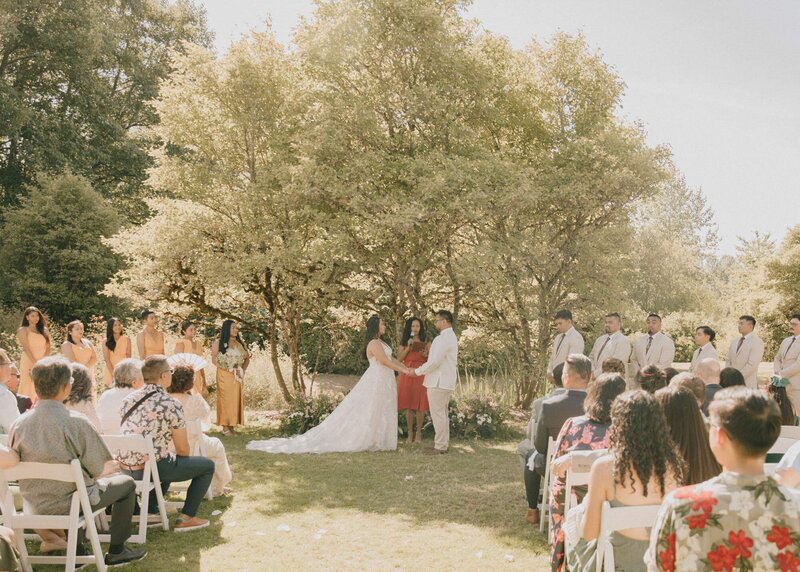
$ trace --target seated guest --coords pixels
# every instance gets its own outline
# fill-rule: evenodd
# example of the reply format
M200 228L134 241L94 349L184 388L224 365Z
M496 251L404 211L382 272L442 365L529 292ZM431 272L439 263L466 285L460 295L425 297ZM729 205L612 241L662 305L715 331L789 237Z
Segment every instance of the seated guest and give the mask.
M653 394L658 390L666 386L666 375L663 370L656 365L648 365L637 372L635 380L639 388L643 389L649 393Z
M768 386L768 395L778 404L781 414L782 425L792 426L797 425L797 421L795 408L787 392L786 388L788 381L784 378L773 376Z
M719 361L715 358L707 358L699 361L695 370L695 375L701 379L705 385L705 396L703 404L701 408L704 414L708 416L708 408L716 393L722 389L720 382L720 366Z
M673 440L677 446L686 464L687 469L684 475L684 480L680 485L688 485L700 483L720 474L721 467L714 457L708 442L708 432L701 412L694 395L687 388L679 386L669 386L658 391L654 394L663 407L667 423Z
M8 355L4 350L0 349L0 433L7 434L12 424L20 415L16 398L6 385L10 382L11 367L12 363Z
M20 374L18 369L12 361L10 368L9 380L7 384L8 389L15 395L17 402L19 412L23 413L32 408L33 402L30 397L18 393L18 389L20 381Z
M570 354L564 363L562 378L565 391L543 401L541 414L536 423L536 437L534 443L534 450L529 454L524 471L524 476L528 508L526 519L530 524L537 525L540 517L538 506L541 478L544 474L549 437L556 439L567 419L584 414L583 404L586 397L586 389L592 373L591 360L582 354Z
M121 416L120 411L124 399L135 390L141 388L144 384L141 373L141 361L133 358L126 358L117 363L112 374L114 386L101 394L97 404L96 411L100 422L102 434L111 435L120 433Z
M124 398L122 409L121 435L142 435L151 437L154 445L158 470L164 495L168 490L170 483L191 480L184 505L175 525L175 531L188 531L203 528L209 525L209 521L196 516L200 504L211 483L215 467L212 461L204 457L191 457L182 405L169 396L165 390L171 385L172 371L164 355L155 354L147 357L142 367L142 375L145 385ZM138 480L142 479L145 459L140 453L127 452L119 457L124 470ZM150 495L150 514L157 514L158 508L156 495ZM176 454L170 451L171 445Z
M609 454L597 460L591 467L587 497L581 505L570 511L565 526L570 545L575 547L566 557L571 571L594 571L602 505L607 500L612 507L658 505L666 494L683 482L685 469L684 462L670 436L661 406L653 395L641 390L635 390L619 396L612 405ZM611 533L610 543L614 550L616 569L628 571L645 570L643 558L648 546L649 532L643 528L630 528Z
M135 482L128 476L116 474L117 468L105 443L86 417L76 412L67 410L63 403L69 396L72 370L68 361L61 356L44 357L33 365L31 372L35 390L39 400L35 408L18 419L12 426L9 436L9 447L19 455L20 461L67 464L77 457L83 468L87 491L93 509L112 506L112 514L110 530L111 542L104 562L110 566L142 559L148 554L144 548L131 549L124 545L130 535L135 499ZM68 515L75 484L31 479L20 481L20 487L25 513Z
M626 376L626 364L620 360L616 358L611 357L604 360L601 365L601 373L615 373L620 375L624 377Z
M735 387L720 391L710 406L710 447L723 468L722 474L703 483L678 489L666 498L659 513L647 555L649 570L694 570L702 569L723 570L796 570L800 559L800 543L796 540L800 527L800 494L776 483L773 478L764 474L765 455L777 440L781 430L780 412L776 403L761 392L747 388Z
M611 421L611 409L614 399L626 390L626 381L621 375L614 373L601 374L589 387L584 403L585 415L568 419L564 424L556 442L557 448L553 455L551 469L554 476L550 497L551 533L550 537L551 555L551 569L558 570L562 569L564 558L564 539L562 527L565 498L566 474L571 464L569 460L571 451L582 451L608 448L609 438L607 431ZM585 487L572 489L581 499L585 491Z
M169 395L181 404L183 408L186 422L199 422L204 431L210 426L211 412L209 405L201 395L192 391L195 386L195 373L192 367L186 366L178 366L173 370L172 381L168 391ZM226 486L232 479L232 473L227 458L224 446L218 438L208 436L202 433L197 435L187 431L190 449L193 450L197 441L201 441L204 456L212 460L215 466L214 474L211 485L212 496L220 496L230 491Z
M677 375L670 381L669 386L672 387L684 387L692 393L697 401L699 406L701 407L705 400L706 391L704 382L699 378L694 376L694 374L690 372L684 372Z
M720 371L720 387L725 388L736 386L745 386L745 380L743 375L740 370L732 367L726 367Z
M95 409L93 400L94 396L94 380L90 370L86 367L78 363L72 363L72 374L73 382L70 393L64 403L67 409L72 411L76 411L85 415L99 433L102 429Z
M672 367L666 367L665 369L664 367L665 379L666 383L669 384L674 377L680 373L678 370Z
M531 411L531 416L528 423L527 437L517 445L517 450L523 471L529 455L534 449L536 421L541 414L541 405L544 400L564 392L562 379L563 371L563 363L557 365L553 368L552 377L553 388L548 394L534 400Z

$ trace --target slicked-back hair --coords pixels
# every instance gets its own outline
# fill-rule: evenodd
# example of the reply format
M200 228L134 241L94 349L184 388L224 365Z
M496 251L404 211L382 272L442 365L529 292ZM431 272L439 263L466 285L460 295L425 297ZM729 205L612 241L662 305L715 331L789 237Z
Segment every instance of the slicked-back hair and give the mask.
M759 391L744 387L732 387L717 392L709 407L709 415L713 424L724 430L741 454L750 458L764 458L769 450L776 442L781 432L781 414L778 404L768 396Z
M704 326L700 326L695 330L702 330L705 334L709 336L710 340L708 341L712 342L714 341L716 337L716 333L711 327L703 325Z
M436 315L444 319L452 326L454 323L454 319L453 315L450 311L443 309L436 311Z
M592 363L590 359L582 354L574 353L568 355L564 363L569 366L570 370L576 372L578 376L587 381L590 379L592 371Z

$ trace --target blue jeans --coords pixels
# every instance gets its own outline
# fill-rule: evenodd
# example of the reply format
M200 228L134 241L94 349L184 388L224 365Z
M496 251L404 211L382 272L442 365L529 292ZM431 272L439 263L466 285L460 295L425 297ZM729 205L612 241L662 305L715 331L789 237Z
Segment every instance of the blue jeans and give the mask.
M192 480L187 492L184 506L181 512L186 515L192 517L196 516L199 506L211 483L215 468L214 462L206 457L191 456L187 457L168 457L157 462L158 471L161 482L162 492L165 496L171 483ZM148 512L152 514L158 514L157 498L154 491L150 494ZM136 471L124 471L136 480L141 480L143 476L143 470Z

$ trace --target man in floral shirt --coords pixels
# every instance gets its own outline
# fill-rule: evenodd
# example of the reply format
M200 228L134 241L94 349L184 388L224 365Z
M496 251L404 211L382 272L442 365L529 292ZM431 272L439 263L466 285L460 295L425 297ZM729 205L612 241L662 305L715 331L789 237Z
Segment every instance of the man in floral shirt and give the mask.
M764 474L764 462L767 452L777 439L781 429L781 415L776 403L759 391L742 387L735 387L718 392L710 407L710 429L709 440L713 453L724 469L722 474L703 483L678 489L665 498L652 534L650 546L646 559L649 571L750 571L800 571L800 494L795 490L778 485L774 479Z
M175 524L175 531L188 531L208 526L209 522L196 516L200 503L211 483L215 467L214 462L206 457L189 456L190 451L185 425L184 413L181 404L168 395L166 390L171 384L172 371L164 355L154 355L146 358L142 367L142 376L146 385L127 396L123 402L120 412L122 419L120 431L124 435L143 435L151 437L154 445L158 470L163 492L167 493L170 483L191 480L182 512ZM142 479L145 459L142 454L126 452L118 455L118 460L126 472L138 480ZM158 513L156 496L151 494L149 512ZM170 451L170 443L174 446L175 454Z

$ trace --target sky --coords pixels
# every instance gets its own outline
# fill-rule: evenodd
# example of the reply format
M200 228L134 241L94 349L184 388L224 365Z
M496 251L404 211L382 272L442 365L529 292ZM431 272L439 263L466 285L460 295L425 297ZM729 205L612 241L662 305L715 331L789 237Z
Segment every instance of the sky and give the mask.
M800 223L800 35L800 3L796 0L596 0L475 0L465 15L477 19L486 30L508 37L513 47L522 48L534 39L545 44L555 32L582 33L593 50L598 50L627 85L620 112L625 119L643 123L651 145L666 144L671 147L675 162L691 187L701 188L714 212L720 238L719 254L734 254L738 237L749 238L758 230L779 241L790 227ZM288 44L301 16L311 17L314 3L308 0L197 0L206 7L209 27L215 32L217 53L223 54L231 42L252 29L262 29L268 17L279 41Z

